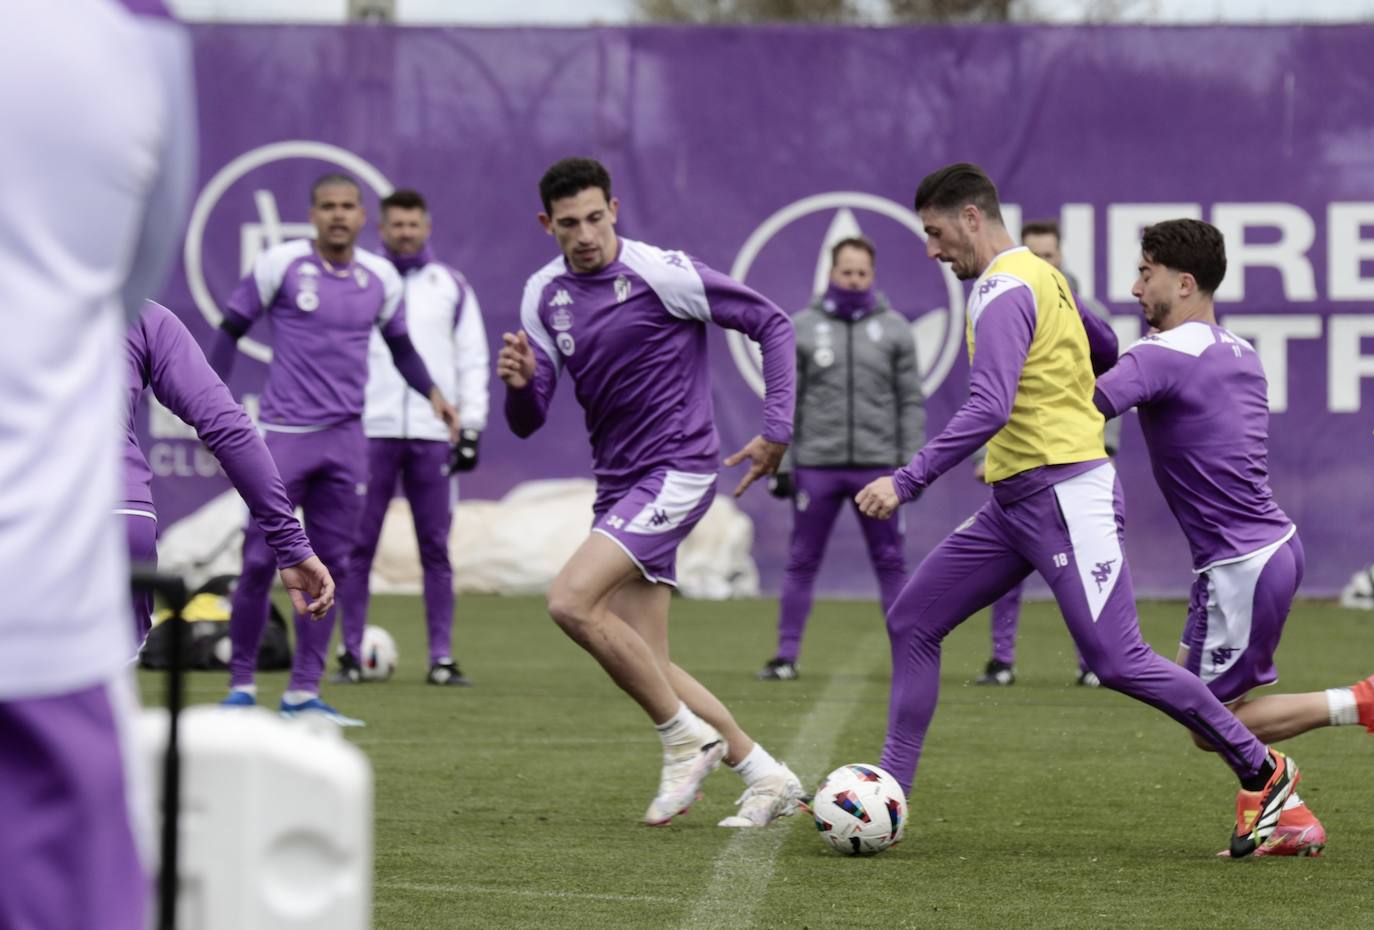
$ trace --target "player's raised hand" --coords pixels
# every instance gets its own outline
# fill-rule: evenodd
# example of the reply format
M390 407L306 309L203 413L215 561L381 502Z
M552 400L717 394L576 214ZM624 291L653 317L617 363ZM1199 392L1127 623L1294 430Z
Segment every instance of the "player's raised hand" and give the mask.
M754 437L740 450L724 460L725 466L732 466L746 460L750 461L750 468L733 493L735 497L739 497L749 485L760 478L776 473L787 448L786 444L773 442L765 439L761 435Z
M281 569L280 575L297 614L307 614L314 620L320 620L334 604L335 584L327 568L319 558L313 555L296 565Z
M524 330L519 330L514 334L502 333L503 345L498 354L497 365L498 377L511 388L521 389L531 382L535 374L537 361Z
M880 519L890 518L900 505L901 502L896 492L893 479L889 476L883 476L872 481L857 494L855 500L860 511L864 516Z

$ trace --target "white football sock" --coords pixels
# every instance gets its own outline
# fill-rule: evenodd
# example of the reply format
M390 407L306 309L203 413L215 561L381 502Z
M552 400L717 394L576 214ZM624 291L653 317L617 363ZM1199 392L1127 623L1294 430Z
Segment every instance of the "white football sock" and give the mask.
M1358 710L1355 697L1351 688L1338 688L1325 690L1328 703L1329 721L1331 726L1352 725L1359 723Z
M700 720L684 703L680 703L678 711L674 716L664 723L655 725L665 750L694 744L700 739Z
M739 764L730 767L744 779L746 786L752 786L761 779L773 775L785 772L785 767L767 752L762 746L756 742L753 748Z
M248 684L246 685L239 685L231 687L231 693L240 692L248 694L256 697L257 691L256 684Z
M317 692L304 690L287 690L283 695L283 701L288 704L297 705L318 697Z

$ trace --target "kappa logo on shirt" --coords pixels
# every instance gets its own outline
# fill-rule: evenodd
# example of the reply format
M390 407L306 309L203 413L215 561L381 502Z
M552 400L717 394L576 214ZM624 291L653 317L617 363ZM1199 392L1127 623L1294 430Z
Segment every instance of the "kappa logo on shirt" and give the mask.
M353 268L353 276L360 289L366 289L370 279L366 270L360 267Z
M983 284L979 287L978 296L983 297L995 289L1002 283L999 276L994 275L986 279Z
M664 258L666 263L675 267L685 270L687 266L684 254L680 252L666 252Z
M622 303L630 296L631 286L629 279L623 274L617 276L613 284L617 302Z
M559 289L554 296L549 302L548 306L553 307L565 307L570 305L574 302L569 293L566 289Z

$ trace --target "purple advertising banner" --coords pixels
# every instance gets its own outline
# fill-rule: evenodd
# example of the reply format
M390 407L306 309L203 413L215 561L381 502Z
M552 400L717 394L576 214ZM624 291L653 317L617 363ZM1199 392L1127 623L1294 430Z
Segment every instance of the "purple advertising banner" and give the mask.
M1217 298L1221 323L1256 345L1270 379L1272 482L1278 501L1300 527L1308 557L1305 593L1330 594L1371 557L1374 345L1374 28L817 28L439 29L195 26L200 111L200 184L181 265L162 297L207 345L220 306L262 247L306 234L309 183L324 172L344 170L361 179L373 219L378 194L414 186L431 202L436 256L464 271L480 298L494 352L502 331L516 329L523 281L556 253L538 224L537 180L551 162L574 153L602 159L612 173L623 235L691 253L795 311L822 285L826 244L858 230L876 241L878 287L911 319L928 393L928 430L940 430L967 393L962 286L927 257L910 201L922 175L950 161L976 161L998 182L1013 236L1023 220L1056 218L1064 230L1065 264L1084 292L1109 306L1124 349L1142 330L1131 293L1141 226L1178 215L1207 219L1226 234L1230 266ZM527 479L590 475L583 416L562 384L545 428L527 441L516 440L500 419L501 385L493 379L493 415L477 472L463 478L464 498L497 498ZM1183 595L1191 583L1187 548L1153 481L1134 414L1129 414L1118 462L1128 502L1127 549L1139 591ZM211 457L162 411L143 426L165 526L228 487ZM712 333L714 401L725 453L760 431L759 377L749 346ZM947 475L905 513L912 563L987 498L969 465ZM854 520L841 519L819 580L823 594L871 594L876 590ZM754 521L763 588L776 591L785 557L789 510L756 487L740 503ZM232 386L252 410L270 352L271 328L259 324L244 341Z

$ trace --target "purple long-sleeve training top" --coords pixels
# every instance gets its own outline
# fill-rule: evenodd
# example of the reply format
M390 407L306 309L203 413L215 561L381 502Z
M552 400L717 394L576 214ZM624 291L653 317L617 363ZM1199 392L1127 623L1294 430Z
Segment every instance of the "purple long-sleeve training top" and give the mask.
M572 273L561 255L532 276L526 284L520 317L537 359L536 376L524 389L507 389L504 409L509 425L518 436L528 436L542 425L559 376L566 369L585 414L593 452L593 471L601 487L618 488L633 482L647 469L660 466L698 473L718 471L719 438L715 427L707 361L707 322L740 331L761 345L765 386L763 438L782 444L791 442L795 391L795 335L790 319L766 298L684 254L621 238L616 259L590 275Z
M157 400L189 424L218 460L275 552L280 567L295 565L314 555L309 542L297 519L270 453L247 415L212 369L189 331L169 309L148 300L139 316L127 329L125 344L128 377L124 460L126 504L152 511L151 470L137 440L133 419L144 390L150 387Z

